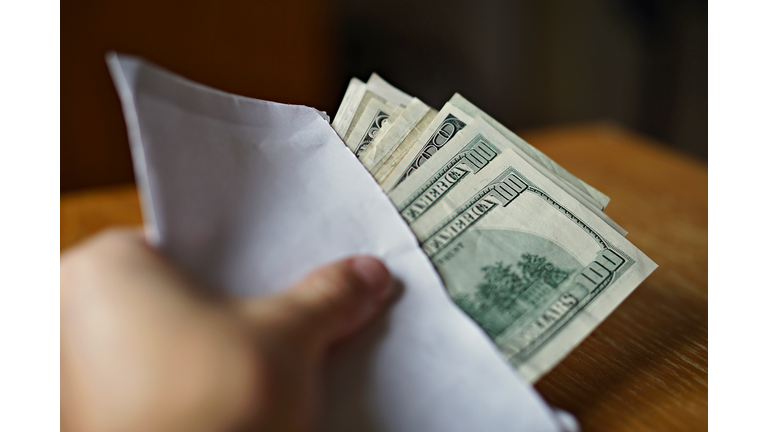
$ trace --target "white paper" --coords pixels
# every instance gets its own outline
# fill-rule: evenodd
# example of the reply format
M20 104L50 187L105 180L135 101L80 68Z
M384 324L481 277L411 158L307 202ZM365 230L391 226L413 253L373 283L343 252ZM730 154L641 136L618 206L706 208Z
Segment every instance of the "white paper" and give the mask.
M316 110L235 96L198 85L129 56L110 54L107 61L122 101L147 228L151 240L175 262L208 283L239 295L260 295L284 289L317 266L348 256L365 253L380 257L405 288L402 297L381 320L331 353L324 376L328 395L322 408L321 429L331 431L560 431L562 421L501 357L490 339L450 301L436 272L406 225L379 186Z

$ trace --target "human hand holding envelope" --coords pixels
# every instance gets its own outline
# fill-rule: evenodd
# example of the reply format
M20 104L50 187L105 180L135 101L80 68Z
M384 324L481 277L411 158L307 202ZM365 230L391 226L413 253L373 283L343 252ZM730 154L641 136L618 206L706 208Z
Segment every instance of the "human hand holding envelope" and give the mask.
M468 430L561 431L564 416L554 413L498 352L491 340L449 298L436 271L390 200L329 125L327 117L312 108L279 104L241 97L206 88L128 56L111 54L107 60L123 106L148 235L153 244L180 266L203 281L238 296L259 296L287 287L318 266L352 255L369 254L380 258L403 287L403 296L382 319L358 336L342 344L328 357L320 429L336 431L464 431Z

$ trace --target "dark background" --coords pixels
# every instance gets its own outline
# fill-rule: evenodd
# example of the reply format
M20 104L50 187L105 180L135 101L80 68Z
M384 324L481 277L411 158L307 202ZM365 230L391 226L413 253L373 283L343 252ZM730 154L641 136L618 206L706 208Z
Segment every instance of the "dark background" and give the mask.
M504 1L500 0L338 1L155 1L107 2L91 0L72 0L61 3L61 192L131 182L133 178L126 134L119 103L103 58L109 49L138 55L193 80L228 92L269 100L313 106L334 115L352 75L365 80L374 70L394 85L438 109L457 91L513 130L584 121L611 121L707 161L707 2L690 0L578 0Z

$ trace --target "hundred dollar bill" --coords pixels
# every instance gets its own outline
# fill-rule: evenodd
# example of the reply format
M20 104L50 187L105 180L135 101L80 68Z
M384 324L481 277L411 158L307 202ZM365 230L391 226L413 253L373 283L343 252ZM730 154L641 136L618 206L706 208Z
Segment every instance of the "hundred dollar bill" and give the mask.
M340 137L344 137L347 133L350 124L360 102L366 90L366 85L360 80L356 78L352 78L346 90L339 108L331 125Z
M417 98L414 98L405 108L400 115L395 118L391 116L385 125L379 132L360 158L361 162L370 172L375 173L385 161L396 150L397 146L413 129L418 123L432 109Z
M390 117L397 117L403 111L404 106L382 101L377 98L370 98L364 108L356 113L356 118L347 134L343 140L348 147L359 157L364 153L369 145L375 138L380 130L383 128Z
M601 210L604 210L610 200L610 198L563 168L543 153L528 143L471 103L458 93L455 93L449 102L469 115L473 117L480 117L489 123L506 138L528 156L537 162L548 170L568 183L572 188L577 193L588 199Z
M405 135L400 142L394 144L395 147L390 156L381 162L380 166L374 173L374 177L381 186L404 157L416 143L418 139L430 125L436 116L438 111L431 109L414 125L412 130Z
M371 99L405 106L411 101L412 97L401 91L388 83L375 73L369 78L368 83L364 83L357 78L353 78L350 82L340 105L339 109L331 125L342 138L347 136L351 128L354 128L361 114Z
M366 85L368 89L382 96L389 102L405 106L414 98L387 82L376 73L372 73L367 82Z
M400 119L402 115L407 108L408 107L399 107L386 119L378 130L374 135L373 138L363 150L357 154L357 156L363 166L370 172L372 172L371 166L372 166L373 159L379 151L381 140L387 134L393 123Z
M427 128L388 176L381 184L385 192L391 191L429 159L436 154L463 128L471 121L472 117L462 111L449 102L445 104Z
M568 188L563 180L549 172L524 154L496 129L479 116L471 121L444 146L441 151L429 159L416 171L399 185L387 194L400 211L407 222L411 223L425 212L448 192L462 182L466 182L472 177L479 175L491 161L503 151L514 151L540 172L562 188ZM572 195L607 224L623 236L628 233L597 207L566 189ZM414 190L415 185L421 187Z
M487 333L511 364L529 381L534 382L553 367L577 345L656 268L656 264L575 198L555 184L515 152L506 150L489 160L478 173L448 190L422 214L415 218L407 216L408 208L401 210L406 219L412 219L411 228L440 275L451 298ZM402 184L413 193L429 189L429 184L414 184L414 176Z
M471 121L471 116L448 101L427 130L387 178L381 184L383 189L389 194L407 177L412 174L430 158L434 156L442 148L448 146L450 141L459 133L464 124ZM537 160L528 155L517 145L510 141L504 136L507 147L511 148L543 174L573 196L597 215L613 226L617 231L626 236L627 232L608 218L602 211L601 207L591 197L580 191L556 174L550 171ZM509 134L513 134L497 122L498 127L490 126L503 136L505 131ZM453 119L457 119L454 123Z

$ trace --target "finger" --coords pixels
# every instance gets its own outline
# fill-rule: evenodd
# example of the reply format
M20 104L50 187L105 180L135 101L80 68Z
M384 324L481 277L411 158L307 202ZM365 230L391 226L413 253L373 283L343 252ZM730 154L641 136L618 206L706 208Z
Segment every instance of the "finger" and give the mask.
M252 300L247 302L244 309L250 320L255 323L277 327L314 346L323 347L359 330L386 306L393 293L392 279L390 273L381 261L369 256L359 256L340 261L315 270L283 294L268 299Z

